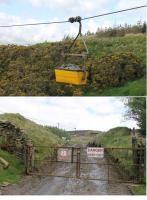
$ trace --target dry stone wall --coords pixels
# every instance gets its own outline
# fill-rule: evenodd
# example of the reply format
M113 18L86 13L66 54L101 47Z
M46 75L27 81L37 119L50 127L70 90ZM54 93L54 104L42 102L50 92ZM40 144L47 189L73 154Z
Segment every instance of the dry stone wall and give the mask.
M13 124L11 122L5 121L0 121L0 148L8 151L17 155L21 157L23 157L23 154L24 148L26 144L28 139L24 132L24 131L17 127Z
M6 150L9 152L14 154L20 158L21 158L24 163L26 167L26 173L27 173L32 170L32 169L34 166L34 147L31 140L29 139L22 129L19 128L15 126L15 125L8 121L0 121L0 149Z

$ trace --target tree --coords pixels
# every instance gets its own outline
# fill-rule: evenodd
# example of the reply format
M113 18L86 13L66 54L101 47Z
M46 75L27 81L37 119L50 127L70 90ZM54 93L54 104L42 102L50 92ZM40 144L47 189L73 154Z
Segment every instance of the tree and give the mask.
M140 127L141 133L141 134L145 136L146 134L146 98L144 97L128 97L126 101L125 100L125 104L128 108L126 115L127 118L131 118L135 120L136 121L138 126Z
M146 33L146 22L144 22L142 26L142 33Z

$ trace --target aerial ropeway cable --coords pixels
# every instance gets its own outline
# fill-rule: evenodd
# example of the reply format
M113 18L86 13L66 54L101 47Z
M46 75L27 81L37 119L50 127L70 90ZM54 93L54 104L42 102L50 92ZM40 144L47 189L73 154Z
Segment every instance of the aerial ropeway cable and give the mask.
M141 6L135 7L117 11L101 14L89 17L81 18L80 16L76 17L72 17L68 19L70 20L61 21L47 22L38 23L22 24L2 25L0 25L0 28L22 27L26 26L30 26L47 25L56 24L73 23L79 23L79 31L77 35L68 49L62 53L63 58L68 57L66 56L81 57L83 60L83 64L82 68L73 64L65 64L61 66L55 68L55 72L56 82L63 83L79 85L85 85L87 82L88 73L86 70L86 62L89 52L86 43L82 34L82 21L100 17L119 13L138 9L147 7L147 5L143 5ZM73 54L74 53L70 53L71 48L72 49L79 37L80 37L82 42L83 42L85 48L85 52Z
M63 20L65 21L60 21L46 22L32 23L24 24L20 24L4 25L0 25L0 28L7 28L16 27L31 26L46 25L58 24L62 24L70 22L69 20ZM141 6L135 7L121 10L117 11L111 12L106 13L93 16L82 18L81 21L87 20L100 17L106 16L114 14L118 14L119 13L128 11L135 10L147 7L147 5L143 5Z

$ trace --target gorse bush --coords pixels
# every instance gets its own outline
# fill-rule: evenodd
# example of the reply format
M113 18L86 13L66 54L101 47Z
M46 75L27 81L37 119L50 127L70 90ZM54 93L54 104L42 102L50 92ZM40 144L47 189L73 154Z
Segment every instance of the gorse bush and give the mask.
M83 66L83 62L81 58L69 57L66 58L62 57L62 52L69 48L71 41L66 40L61 42L51 43L44 43L31 46L0 45L0 96L10 96L8 95L16 96L70 96L74 95L77 96L81 96L89 91L94 90L100 91L108 87L114 87L122 85L127 82L143 76L146 60L145 46L146 38L143 34L139 36L133 36L118 38L97 38L97 36L87 39L87 44L90 54L86 63L87 70L89 71L88 84L85 86L78 86L56 83L55 78L55 67L63 65L65 63L72 63L81 67ZM71 51L71 53L80 53L84 51L84 47L79 39L75 46Z
M117 54L113 54L105 56L98 60L95 64L91 69L91 75L90 75L92 78L91 86L93 86L97 89L98 88L103 89L101 88L111 87L109 86L115 87L123 85L126 81L131 80L142 77L144 73L144 68L139 60L131 53L115 53Z

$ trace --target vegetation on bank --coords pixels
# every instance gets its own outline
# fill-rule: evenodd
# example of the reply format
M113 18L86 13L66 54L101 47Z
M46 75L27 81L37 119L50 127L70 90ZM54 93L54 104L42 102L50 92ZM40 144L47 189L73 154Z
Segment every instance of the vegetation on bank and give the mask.
M86 96L121 96L123 94L125 96L144 96L145 93L146 95L146 79L144 78L142 78L134 81L130 81L124 84L124 86L118 87L113 87L106 89L104 89L101 93L96 91L91 91L87 93L86 92Z
M25 168L23 162L14 155L11 154L5 151L1 150L0 151L0 157L1 157L7 161L8 163L9 161L9 167L7 169L3 169L1 165L0 166L0 184L2 183L7 185L7 183L15 183L19 181L20 181L21 178L25 172Z
M136 195L146 195L146 184L142 184L144 185L141 185L137 186L139 185L131 187L132 192Z
M76 136L73 135L71 136L70 145L75 145L73 144L80 145L86 145L89 143L87 142L92 142L94 138L94 136L89 134L83 136L82 135Z
M146 136L146 98L144 97L129 97L125 99L124 98L124 103L127 108L127 110L125 116L128 119L132 119L136 121L139 128L140 128L140 134L141 132L142 136Z
M36 146L42 146L42 144L46 146L54 145L57 146L61 144L62 144L62 140L49 129L32 121L27 119L19 114L11 114L7 113L5 114L1 114L0 116L0 120L8 121L15 125L24 131L28 138L32 140L33 144Z
M52 128L46 127L36 124L36 123L25 118L19 114L1 114L0 116L0 120L3 121L8 121L12 123L21 129L23 129L24 132L29 140L30 138L35 147L35 159L40 160L36 162L38 163L36 164L40 165L44 158L44 157L54 155L54 151L51 147L63 146L66 141L57 135L58 132L58 135L61 131L61 135L66 137L66 133L65 133L61 130L56 128L56 133L54 133ZM10 153L6 151L0 150L0 156L4 159L9 162L9 166L6 170L0 167L0 183L8 182L9 183L13 183L18 182L25 171L24 163L21 159L16 157L16 155L10 154ZM43 146L47 146L44 149ZM1 142L3 141L1 137Z
M95 94L100 95L107 89L111 87L117 87L118 91L121 96L125 95L120 87L124 85L130 80L130 83L143 77L145 73L146 59L146 36L142 34L143 35L132 35L124 37L112 37L100 38L96 35L93 35L87 38L87 44L90 54L86 64L89 74L87 86L76 86L56 83L55 78L55 73L54 71L55 67L60 66L65 63L61 53L70 46L72 40L65 40L61 42L36 44L32 46L0 45L0 96L20 96L24 95L31 96L77 96L86 95L86 93L94 92ZM66 63L73 63L82 67L83 63L80 57L76 59L71 57L66 59ZM145 82L143 82L143 87L140 87L141 91L136 91L136 86L132 84L131 93L138 96L141 94L145 94L144 88L145 86ZM75 53L79 53L85 50L80 40L78 40L74 49L70 52ZM138 82L136 82L137 86Z
M96 138L95 137L97 143L103 145L105 147L112 148L110 147L119 148L119 147L126 148L130 148L132 147L131 134L131 129L130 129L126 127L118 127L116 128L110 129L110 130L104 133L97 135Z
M64 139L65 140L69 140L70 138L70 134L66 131L62 129L60 129L56 127L49 126L45 126L46 129L50 131L54 134L58 136L60 138Z
M67 137L67 132L57 128L39 125L32 121L25 118L19 114L11 114L8 113L0 115L0 120L3 120L8 121L12 123L18 127L23 130L27 137L31 140L35 147L36 151L36 159L43 160L44 157L48 155L52 155L54 152L53 148L48 148L51 147L56 147L61 146L65 144L68 138ZM42 147L45 146L46 148Z
M105 147L110 148L132 148L132 141L131 130L125 127L119 127L109 130L108 132L97 135L94 140L98 145L100 144ZM133 164L132 155L132 151L130 150L112 150L110 154L111 155L112 155L122 169L126 171L130 177L134 175L134 169L132 165ZM145 180L143 185L135 186L130 188L134 194L139 195L145 195L146 193L146 182ZM141 144L143 141L144 145L146 143L146 139L139 134L139 139L141 139Z

